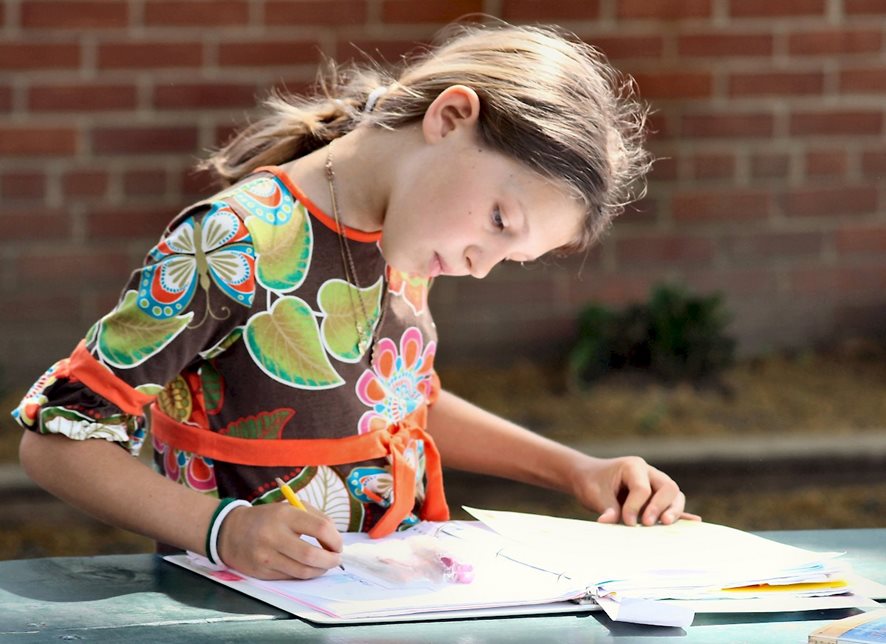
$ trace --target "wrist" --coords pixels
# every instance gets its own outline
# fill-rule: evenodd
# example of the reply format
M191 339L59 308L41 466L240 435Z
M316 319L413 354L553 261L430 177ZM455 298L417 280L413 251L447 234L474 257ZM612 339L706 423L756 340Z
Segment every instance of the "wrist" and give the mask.
M204 550L207 558L214 564L219 565L225 565L220 555L218 546L223 525L233 511L240 507L251 507L251 504L245 500L230 498L221 499L212 516L207 530Z

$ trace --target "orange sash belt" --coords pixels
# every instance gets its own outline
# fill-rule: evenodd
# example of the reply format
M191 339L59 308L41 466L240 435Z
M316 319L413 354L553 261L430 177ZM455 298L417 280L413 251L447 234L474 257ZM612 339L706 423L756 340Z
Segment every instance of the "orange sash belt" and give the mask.
M176 448L220 461L251 466L339 465L389 456L392 464L393 493L392 503L382 517L368 533L374 539L393 533L414 507L416 473L405 453L418 440L424 441L427 487L420 515L423 520L444 521L450 518L444 492L440 456L432 437L424 430L427 414L427 406L423 406L398 423L361 435L330 439L250 439L228 436L178 422L164 413L154 404L151 409L152 415L151 430L156 437Z

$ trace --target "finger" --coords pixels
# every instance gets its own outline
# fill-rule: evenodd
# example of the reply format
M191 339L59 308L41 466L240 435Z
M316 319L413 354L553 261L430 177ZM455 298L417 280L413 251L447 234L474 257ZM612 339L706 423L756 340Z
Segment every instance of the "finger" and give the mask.
M651 485L645 470L645 462L642 467L639 463L631 466L625 470L622 482L629 492L621 508L622 521L627 525L636 525L641 508L649 501L651 494Z
M659 522L666 525L674 523L682 514L685 503L685 495L674 485L676 492L669 504L667 500L660 500L657 495L651 500L649 505L644 512L643 519L644 525L653 525ZM664 506L660 511L657 509Z
M620 509L615 505L606 508L598 517L597 521L601 523L609 523L611 524L618 523L620 519Z
M702 517L696 514L690 513L684 511L680 514L679 519L682 519L696 521L702 521Z
M299 570L298 566L303 566L306 570L300 571L297 576L304 578L305 573L313 577L341 564L341 555L313 544L301 538L300 531L292 531L282 537L275 544L277 553L290 561L278 562L269 566L293 575L294 571Z
M650 475L655 492L648 501L643 511L641 520L644 525L653 525L660 521L666 524L672 523L683 511L685 503L685 497L675 482L665 474L652 468Z
M342 552L343 544L341 535L328 517L316 509L306 512L291 508L292 512L287 516L289 528L295 532L313 537L327 550L336 553Z

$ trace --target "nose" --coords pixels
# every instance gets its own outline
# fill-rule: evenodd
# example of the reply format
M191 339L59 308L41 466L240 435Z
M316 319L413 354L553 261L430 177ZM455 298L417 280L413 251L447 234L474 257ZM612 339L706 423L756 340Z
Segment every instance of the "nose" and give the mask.
M468 269L469 274L475 278L481 279L487 276L496 265L500 262L503 257L497 257L494 253L488 252L483 252L476 248L471 248L465 254L465 259Z

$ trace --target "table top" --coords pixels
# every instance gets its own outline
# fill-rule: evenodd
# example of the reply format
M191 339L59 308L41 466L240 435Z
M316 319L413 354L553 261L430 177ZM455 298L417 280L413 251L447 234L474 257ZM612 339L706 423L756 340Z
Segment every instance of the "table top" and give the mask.
M752 614L699 614L689 629L644 626L611 622L602 612L567 615L343 626L317 626L162 560L156 555L143 554L0 561L0 641L44 642L75 641L104 642L253 642L417 642L550 642L642 642L673 637L692 643L741 642L745 643L806 642L807 634L824 623L856 613L855 609ZM880 529L761 532L756 534L781 542L817 551L845 551L847 559L861 576L886 584L886 528Z

